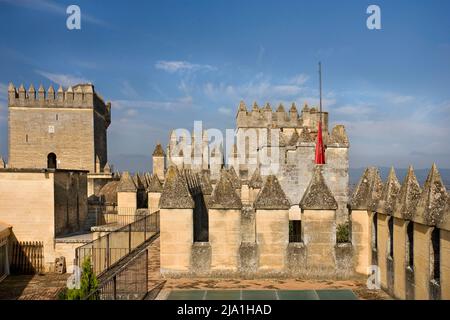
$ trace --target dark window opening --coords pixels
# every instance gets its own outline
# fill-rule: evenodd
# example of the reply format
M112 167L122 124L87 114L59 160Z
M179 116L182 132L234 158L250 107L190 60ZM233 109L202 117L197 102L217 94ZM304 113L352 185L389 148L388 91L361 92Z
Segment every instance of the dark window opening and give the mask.
M407 226L407 248L408 252L407 253L408 265L412 270L414 266L414 236L413 238L414 230L414 223L411 221L410 221Z
M47 168L52 169L56 169L57 167L57 158L55 154L53 153L49 153L47 157Z
M377 215L378 214L374 213L372 221L372 250L377 250L378 241L378 237L377 230L378 229L377 222Z
M394 255L394 253L393 255L394 247L393 230L393 226L394 218L392 217L390 217L388 221L389 237L389 253L388 258L389 256L392 260Z
M186 179L188 184L188 188L191 195L194 201L193 218L194 232L194 242L209 242L209 225L208 212L201 187L199 178L194 174L190 173L186 173Z
M58 121L58 117L59 118L57 113L56 116L56 121Z
M26 142L27 144L29 140L28 139L28 134L26 134Z
M302 241L301 224L301 220L290 220L289 223L289 242L292 243L301 243Z
M432 233L431 238L431 244L432 248L431 257L431 279L432 279L439 283L440 279L440 230L436 228L435 228Z

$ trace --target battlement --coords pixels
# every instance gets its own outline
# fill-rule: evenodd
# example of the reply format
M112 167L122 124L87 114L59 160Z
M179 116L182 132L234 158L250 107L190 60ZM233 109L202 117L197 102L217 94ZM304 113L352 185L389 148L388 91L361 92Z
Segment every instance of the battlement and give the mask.
M57 92L51 84L47 91L40 85L37 91L32 83L27 91L22 83L18 89L11 82L8 87L8 103L10 108L20 107L31 108L90 108L94 109L103 116L108 123L110 123L110 114L111 102L105 103L102 97L97 94L94 89L94 85L90 84L79 84L68 87L65 91L60 85Z
M237 117L236 115L237 128L278 128L282 129L287 128L299 128L308 127L313 132L317 131L317 125L322 115L323 129L326 133L328 130L328 112L320 112L314 107L310 108L306 103L300 113L300 115L294 102L287 112L283 104L279 104L278 108L273 110L270 104L266 103L264 107L259 107L257 103L254 101L251 111L247 110L245 102L241 101L238 107Z

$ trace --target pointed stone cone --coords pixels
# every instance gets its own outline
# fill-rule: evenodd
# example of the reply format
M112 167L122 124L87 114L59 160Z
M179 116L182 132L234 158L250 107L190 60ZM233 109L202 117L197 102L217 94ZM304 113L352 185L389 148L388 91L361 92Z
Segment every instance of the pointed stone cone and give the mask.
M302 110L302 112L309 112L310 110L308 104L305 102L304 106Z
M392 215L393 213L396 198L400 189L400 184L396 175L395 171L393 167L391 167L387 180L384 186L381 198L378 203L377 208L377 212L382 213L388 215Z
M233 166L232 166L227 170L224 169L223 171L225 171L225 174L228 174L228 177L232 183L233 187L236 189L241 189L241 183L239 178Z
M246 112L247 110L245 103L243 100L241 100L238 108L238 112Z
M30 86L28 90L28 98L31 99L35 99L36 97L36 91L33 85L34 84L30 84Z
M42 84L41 83L38 90L39 100L41 100L41 101L45 100L45 90Z
M249 187L250 187L254 189L260 189L262 188L264 183L262 177L261 177L259 168L256 168L249 182Z
M50 86L47 93L48 93L47 96L48 94L48 99L53 100L55 97L55 91L52 85L50 85Z
M202 192L205 195L211 195L213 191L213 188L210 179L210 175L208 171L206 170L205 170L200 173L201 177L201 181L200 181Z
M294 130L294 132L291 137L289 141L289 145L291 146L295 146L299 140L300 136L298 135L297 130Z
M111 173L111 167L109 163L108 162L105 164L104 171L106 173Z
M299 205L302 209L307 210L335 210L339 207L332 193L326 183L322 173L322 166L316 164L312 178L301 200Z
M194 202L188 189L186 181L181 175L178 170L175 166L170 166L167 172L163 189L160 200L160 209L190 209L194 208Z
M377 203L381 197L383 189L383 184L377 168L373 167L368 167L360 179L351 199L350 206L352 210L372 210L372 202Z
M412 220L417 223L429 226L435 226L443 218L448 196L444 185L442 181L441 176L435 164L434 163L429 173L424 186L417 205L417 209Z
M256 199L254 204L256 209L264 209L275 210L290 209L291 205L278 180L275 175L271 175L267 177L267 178L262 189L259 193Z
M11 81L8 86L8 92L15 92L16 90L14 85Z
M221 175L219 181L214 190L211 197L211 203L210 208L215 209L242 209L242 204L241 200L239 196L236 192L231 180L230 180L228 175L225 170L222 170Z
M292 113L297 113L297 110L295 102L293 102L291 106L290 111Z
M258 111L259 113L259 107L256 101L253 103L253 107L252 111Z
M121 175L119 184L118 185L118 192L135 192L138 190L137 189L136 185L131 176L129 173L129 172L126 171Z
M277 109L277 112L285 112L285 111L284 107L282 103L280 103Z
M270 112L272 112L272 109L268 101L265 105L264 110Z
M420 195L422 191L420 187L419 183L417 179L412 166L409 166L407 174L405 177L401 187L395 204L394 211L393 215L397 218L399 218L407 220L411 220L414 214Z
M314 140L310 133L308 128L307 127L303 127L301 132L299 136L299 140L297 141L301 142L310 143L314 141Z
M153 152L152 156L159 157L164 157L165 155L164 151L161 145L161 144L158 143L155 148Z
M147 192L153 192L157 193L162 192L163 188L163 186L157 175L158 174L155 174L151 175L149 180Z

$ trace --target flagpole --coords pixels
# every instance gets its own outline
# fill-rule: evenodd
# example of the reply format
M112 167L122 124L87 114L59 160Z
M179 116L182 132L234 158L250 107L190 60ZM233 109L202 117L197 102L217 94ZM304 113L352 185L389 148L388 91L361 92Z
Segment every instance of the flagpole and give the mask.
M321 62L319 62L319 77L320 99L320 120L322 123L322 73Z

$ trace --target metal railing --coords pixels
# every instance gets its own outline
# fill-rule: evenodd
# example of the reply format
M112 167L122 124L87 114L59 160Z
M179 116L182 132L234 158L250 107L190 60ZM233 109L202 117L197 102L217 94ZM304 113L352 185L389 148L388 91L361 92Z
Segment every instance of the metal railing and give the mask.
M128 215L113 213L108 213L110 212L106 213L103 213L99 225L102 224L112 224L125 225L130 224L142 218L142 217L143 216L134 214L132 215Z
M75 264L81 268L83 262L86 258L90 258L94 273L98 276L110 268L137 248L146 241L159 233L159 211L143 216L139 219L86 244L77 248L75 252Z
M97 290L91 293L83 299L88 300L140 300L144 299L148 291L148 249L145 249L134 256L131 260L127 261L124 265L119 267L114 273L101 282Z

